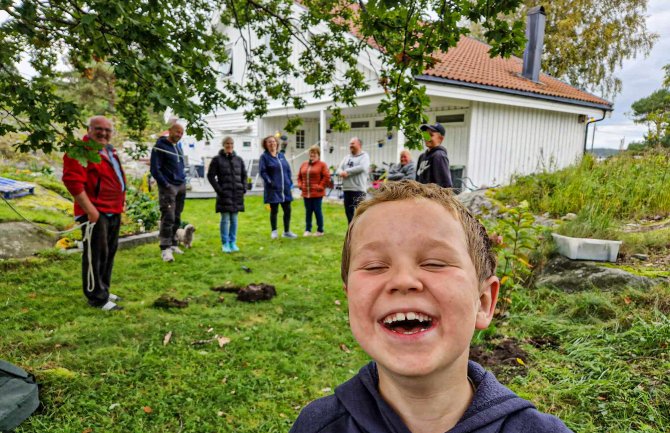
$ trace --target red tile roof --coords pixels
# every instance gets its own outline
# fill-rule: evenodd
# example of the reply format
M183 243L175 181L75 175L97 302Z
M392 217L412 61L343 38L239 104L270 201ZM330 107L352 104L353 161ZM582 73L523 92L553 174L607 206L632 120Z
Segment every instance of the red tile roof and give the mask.
M546 74L540 74L540 83L536 83L521 76L523 60L517 57L504 58L498 57L491 58L488 53L490 46L473 38L462 36L456 47L451 48L447 53L440 52L433 55L438 61L433 68L425 70L424 74L429 76L493 87L533 93L553 97L570 99L600 105L613 106L610 102L574 87Z

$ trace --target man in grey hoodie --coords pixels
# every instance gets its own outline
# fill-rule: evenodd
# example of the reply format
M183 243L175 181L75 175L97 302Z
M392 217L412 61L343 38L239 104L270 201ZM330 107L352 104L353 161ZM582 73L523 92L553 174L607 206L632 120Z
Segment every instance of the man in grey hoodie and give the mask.
M342 188L344 195L344 200L345 212L349 223L351 222L356 208L359 202L365 198L368 187L368 176L370 163L370 159L368 154L362 150L362 141L357 137L353 137L350 141L349 145L351 154L346 156L342 161L337 171L337 175L342 177Z

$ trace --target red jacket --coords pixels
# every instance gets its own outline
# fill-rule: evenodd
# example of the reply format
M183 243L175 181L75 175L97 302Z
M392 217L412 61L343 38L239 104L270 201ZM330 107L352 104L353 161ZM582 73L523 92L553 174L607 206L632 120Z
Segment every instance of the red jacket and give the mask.
M85 168L76 160L64 154L63 161L63 174L62 179L69 192L75 196L86 190L87 196L100 213L120 214L124 211L125 193L106 152L100 152L101 159L99 163L89 162ZM84 211L75 200L74 209L75 216L85 215ZM114 149L113 156L122 166ZM127 185L125 174L121 168L124 183Z
M302 197L307 198L319 198L325 196L325 190L330 181L330 172L325 162L319 160L315 163L311 165L309 161L304 162L301 166L298 175L298 185L302 192Z

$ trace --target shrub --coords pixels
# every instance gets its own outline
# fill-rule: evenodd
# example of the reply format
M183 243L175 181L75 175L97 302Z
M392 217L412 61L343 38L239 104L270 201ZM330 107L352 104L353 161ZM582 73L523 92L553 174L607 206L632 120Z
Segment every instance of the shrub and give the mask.
M132 179L128 183L126 215L144 231L150 231L156 227L160 218L160 212L157 199L153 193L142 191L143 180L139 180Z

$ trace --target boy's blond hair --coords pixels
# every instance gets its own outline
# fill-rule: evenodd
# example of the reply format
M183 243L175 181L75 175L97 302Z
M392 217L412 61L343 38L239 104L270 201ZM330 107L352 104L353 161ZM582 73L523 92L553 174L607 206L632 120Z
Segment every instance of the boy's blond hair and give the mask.
M468 251L475 268L479 281L482 282L495 274L497 259L496 254L492 249L490 239L483 225L468 211L448 188L443 188L434 184L422 184L412 180L404 180L402 181L385 183L377 190L373 194L372 198L361 202L358 206L347 232L342 252L341 274L343 282L347 283L349 270L351 241L353 228L362 214L372 207L381 203L422 198L435 202L441 205L459 221L465 233Z

